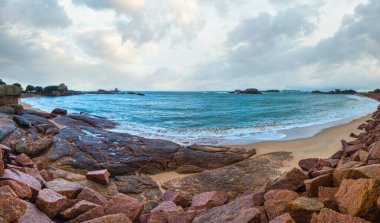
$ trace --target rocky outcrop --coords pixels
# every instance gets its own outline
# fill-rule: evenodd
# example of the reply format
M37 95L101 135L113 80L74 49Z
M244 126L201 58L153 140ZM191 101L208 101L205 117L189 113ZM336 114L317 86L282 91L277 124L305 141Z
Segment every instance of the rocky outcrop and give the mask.
M12 104L18 104L18 99L21 95L22 94L22 90L20 87L13 85L0 85L0 106Z
M213 170L206 171L182 178L166 182L161 186L165 189L168 189L176 191L180 191L190 197L193 195L209 191L228 191L231 196L235 196L239 194L243 194L248 191L254 192L259 190L263 187L268 184L281 175L281 172L277 171L278 168L283 167L283 162L292 158L289 152L279 152L278 153L274 153L257 156L240 162L235 164Z

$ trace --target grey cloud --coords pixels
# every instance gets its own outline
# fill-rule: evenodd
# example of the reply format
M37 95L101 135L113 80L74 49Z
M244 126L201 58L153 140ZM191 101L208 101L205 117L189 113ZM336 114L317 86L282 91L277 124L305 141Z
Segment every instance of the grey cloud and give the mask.
M314 46L301 46L298 42L300 38L311 34L316 26L315 19L310 19L310 16L319 16L314 10L308 11L306 6L287 9L274 16L263 14L257 17L244 21L234 30L230 34L226 45L228 49L225 55L217 60L208 63L202 64L196 68L197 75L190 80L201 81L206 75L209 82L229 79L228 83L237 83L242 80L244 84L250 83L252 87L260 83L272 82L273 86L303 88L308 88L321 86L330 87L343 87L369 89L380 86L380 79L375 77L377 72L379 78L380 60L380 15L380 1L370 0L368 4L361 5L357 7L353 16L346 16L341 26L334 36L322 40ZM371 69L365 66L378 66ZM372 75L366 75L369 71ZM374 64L368 60L376 62Z
M32 0L34 1L26 0L20 0L16 1L8 0L2 0L0 10L0 20L4 23L15 24L13 23L40 28L49 28L66 27L71 24L71 20L69 19L62 6L59 5L56 0Z

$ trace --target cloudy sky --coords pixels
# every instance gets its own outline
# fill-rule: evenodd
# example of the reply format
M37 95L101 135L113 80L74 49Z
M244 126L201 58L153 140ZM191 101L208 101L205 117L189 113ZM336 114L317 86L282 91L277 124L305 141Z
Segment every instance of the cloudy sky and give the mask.
M231 90L237 88L255 87L262 89L272 88L287 89L309 89L352 88L366 90L380 87L380 0L374 0L177 0L0 0L0 78L9 83L18 82L23 84L44 85L65 83L74 89L82 90L109 89L117 87L124 90Z

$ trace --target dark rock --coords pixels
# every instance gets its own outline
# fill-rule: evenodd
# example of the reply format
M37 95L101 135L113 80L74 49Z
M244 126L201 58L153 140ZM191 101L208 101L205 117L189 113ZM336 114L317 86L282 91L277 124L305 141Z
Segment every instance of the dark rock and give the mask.
M58 134L54 136L54 144L49 155L49 161L58 166L70 167L74 169L82 169L91 170L107 169L113 175L132 175L137 172L141 173L152 174L167 170L175 170L177 167L185 165L193 165L201 168L212 169L232 164L243 160L249 157L247 154L242 154L241 151L235 153L234 150L226 152L206 152L187 148L165 140L147 139L123 133L119 133L111 132L85 125L79 127L68 127L61 129ZM69 118L66 116L60 116L59 118ZM66 159L60 160L63 156Z
M109 181L110 174L107 169L103 169L103 170L90 171L86 174L86 178L95 182L106 185L110 182Z
M28 121L28 120L21 116L14 116L13 119L15 122L15 123L24 128L30 128L31 126L31 122Z
M67 115L67 110L59 108L55 108L57 109L54 109L51 113L55 115Z
M36 202L36 206L49 217L52 218L62 211L65 207L68 201L67 198L50 189L44 189L40 191L39 192Z
M175 172L183 174L196 173L198 173L204 171L204 169L196 166L190 165L185 165L178 167L175 171Z
M54 115L46 112L38 111L34 110L24 109L21 113L21 115L31 115L40 117L46 119L51 119L57 116Z
M107 203L107 199L97 192L87 187L86 187L82 189L82 190L79 194L77 198L79 200L84 200L100 205L105 205L103 204Z
M19 153L24 153L29 156L34 156L42 153L46 151L53 143L53 139L51 138L39 138L41 139L37 139L29 141L20 142L15 148L15 150Z
M4 106L0 106L0 113L11 114L11 115L15 114L15 110L11 107L7 105L2 105Z
M292 159L290 153L284 152L278 152L257 156L235 164L213 170L209 170L179 179L166 182L162 186L164 189L178 191L187 196L192 196L199 193L206 192L211 190L216 191L227 191L231 193L231 195L235 196L243 194L248 191L252 192L256 192L263 188L266 185L272 182L272 180L280 176L279 168L283 167L283 161Z
M283 174L278 178L274 181L274 183L270 185L268 189L270 190L277 189L284 189L291 190L295 191L304 186L304 181L309 178L300 170L296 168L293 168L292 170Z
M288 190L269 190L264 196L265 200L264 207L268 216L269 220L271 220L285 213L286 211L286 207L288 203L289 202L297 198L298 198L298 194L296 192Z

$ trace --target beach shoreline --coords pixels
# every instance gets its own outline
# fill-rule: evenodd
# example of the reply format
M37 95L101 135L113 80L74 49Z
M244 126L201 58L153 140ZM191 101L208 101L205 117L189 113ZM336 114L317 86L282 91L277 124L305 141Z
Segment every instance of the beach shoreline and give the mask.
M284 172L298 167L298 162L302 159L314 157L327 158L337 151L337 149L341 147L341 140L350 140L349 133L359 133L358 126L368 120L374 111L361 117L357 117L347 123L347 120L343 120L324 124L326 128L322 128L310 135L304 135L297 138L288 139L286 138L275 140L266 140L258 142L242 144L224 145L228 147L250 149L256 149L256 155L254 157L261 155L278 152L291 152L293 158L289 161L285 161L285 167L281 168L280 171ZM149 175L159 186L171 180L178 179L191 175L192 174L181 174L173 171L170 171L152 175ZM39 111L41 110L21 101L21 98L18 103L24 106L24 108ZM311 127L303 127L298 129L304 130L306 128L313 128Z

